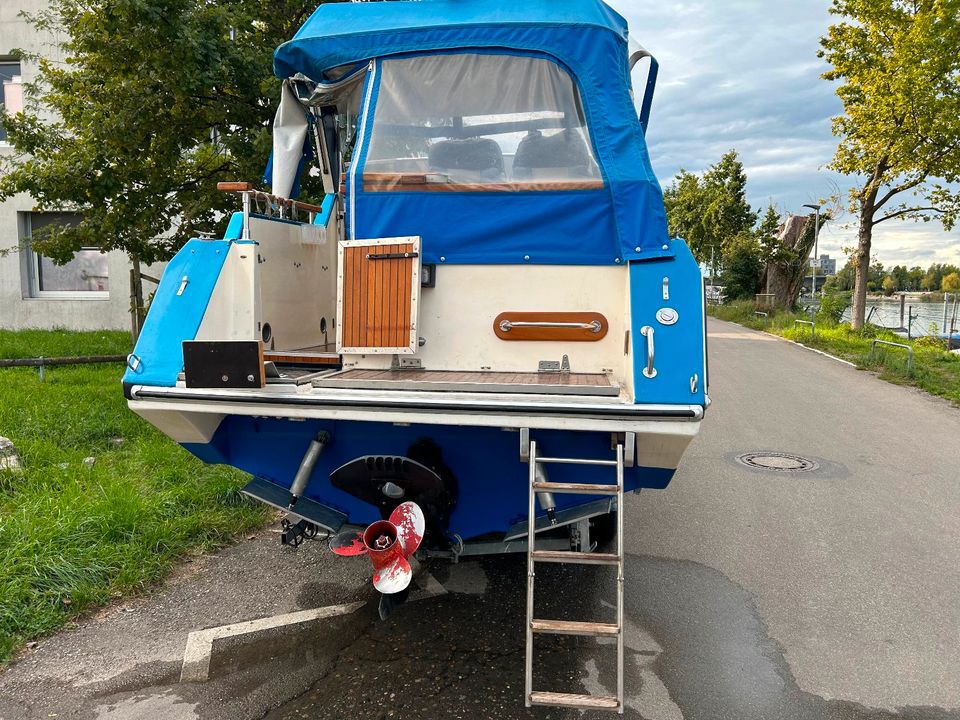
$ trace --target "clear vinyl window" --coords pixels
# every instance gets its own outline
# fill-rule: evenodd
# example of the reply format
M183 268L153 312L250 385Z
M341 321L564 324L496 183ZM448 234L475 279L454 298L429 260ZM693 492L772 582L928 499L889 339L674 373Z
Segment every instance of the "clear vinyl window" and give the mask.
M365 191L492 191L592 189L603 187L592 149L579 96L571 76L556 63L536 57L465 53L383 60L371 137L362 175Z

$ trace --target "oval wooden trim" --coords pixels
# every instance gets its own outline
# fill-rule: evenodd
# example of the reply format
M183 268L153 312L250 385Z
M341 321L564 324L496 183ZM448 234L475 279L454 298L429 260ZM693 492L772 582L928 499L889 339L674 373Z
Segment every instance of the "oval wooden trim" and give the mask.
M498 338L508 341L555 341L594 342L603 339L609 330L608 322L604 315L594 312L524 312L508 311L498 314L493 323L493 329ZM516 322L563 322L588 323L599 321L601 329L597 332L581 328L552 328L528 327L514 328L508 331L501 330L500 323L505 320Z

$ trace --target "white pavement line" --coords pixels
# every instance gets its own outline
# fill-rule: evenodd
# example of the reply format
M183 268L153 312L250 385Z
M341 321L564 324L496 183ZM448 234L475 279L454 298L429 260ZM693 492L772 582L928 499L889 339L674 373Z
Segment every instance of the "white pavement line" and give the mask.
M856 364L820 350L804 345L804 344L781 337L781 339L805 349L831 359L835 361L846 365L855 369L857 369Z
M213 646L216 641L226 638L240 636L352 613L364 606L365 602L361 601L347 604L335 605L290 613L191 632L188 636L184 654L180 682L204 682L208 680Z

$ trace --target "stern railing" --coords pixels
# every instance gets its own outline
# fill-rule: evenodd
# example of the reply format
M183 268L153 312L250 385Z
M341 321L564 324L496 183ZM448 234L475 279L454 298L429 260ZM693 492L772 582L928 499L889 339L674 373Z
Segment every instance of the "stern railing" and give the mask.
M306 212L310 225L314 222L316 215L324 210L319 206L278 196L262 191L254 189L251 183L243 182L218 182L217 189L224 192L236 192L242 194L243 228L241 239L250 240L249 221L250 212L255 210L259 214L274 218L274 212L278 218L299 221L299 212Z

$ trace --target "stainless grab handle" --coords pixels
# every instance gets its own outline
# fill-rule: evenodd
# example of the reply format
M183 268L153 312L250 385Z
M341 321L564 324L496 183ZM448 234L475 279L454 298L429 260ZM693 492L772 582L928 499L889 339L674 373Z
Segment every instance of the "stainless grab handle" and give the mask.
M642 371L643 377L651 378L655 377L657 372L654 366L655 351L654 346L654 328L650 326L643 326L640 331L647 341L647 365Z
M500 330L504 332L508 332L514 328L534 327L539 328L569 328L589 330L594 333L599 333L602 329L602 323L598 320L594 320L588 323L570 322L532 321L518 321L502 320L499 325Z

